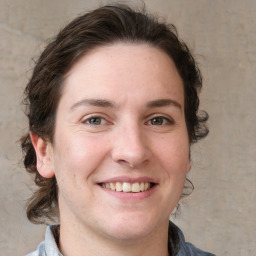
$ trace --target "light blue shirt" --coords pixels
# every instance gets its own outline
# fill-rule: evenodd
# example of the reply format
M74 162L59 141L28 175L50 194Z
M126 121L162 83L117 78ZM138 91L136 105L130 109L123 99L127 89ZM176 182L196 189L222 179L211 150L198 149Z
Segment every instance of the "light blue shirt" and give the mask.
M37 249L33 252L26 255L27 256L63 256L60 252L57 245L52 231L56 226L57 225L52 225L47 227L45 235L45 240L38 245ZM178 233L179 237L179 250L177 255L175 256L214 256L216 255L206 252L205 252L197 248L193 245L190 243L185 242L185 239L183 234L180 229L177 228Z

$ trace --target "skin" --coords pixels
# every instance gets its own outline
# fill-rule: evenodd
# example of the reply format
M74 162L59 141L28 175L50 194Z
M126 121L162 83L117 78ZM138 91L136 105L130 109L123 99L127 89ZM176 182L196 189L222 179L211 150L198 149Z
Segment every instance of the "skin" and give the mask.
M66 256L95 255L168 255L167 245L169 216L180 199L186 175L190 169L189 143L184 113L184 99L183 84L174 64L167 54L147 44L118 43L94 49L81 58L72 68L67 75L57 111L54 140L52 144L31 133L31 138L37 154L37 168L41 175L48 178L56 176L59 192L60 224L60 251ZM115 192L100 186L99 183L114 181L149 181L155 184L148 192L133 193Z

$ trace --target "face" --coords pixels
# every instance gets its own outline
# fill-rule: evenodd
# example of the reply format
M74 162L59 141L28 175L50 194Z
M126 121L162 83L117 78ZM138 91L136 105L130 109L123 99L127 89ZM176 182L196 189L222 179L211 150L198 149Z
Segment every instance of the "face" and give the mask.
M168 226L169 215L175 207L182 193L185 177L190 168L189 151L189 145L184 113L184 97L182 81L171 59L162 51L146 44L131 44L119 43L94 49L77 62L67 75L57 111L54 140L53 145L47 145L45 165L48 173L41 167L41 175L49 177L55 175L58 183L60 216L61 225L70 225L79 227L85 231L98 236L108 237L112 239L132 239L146 236Z

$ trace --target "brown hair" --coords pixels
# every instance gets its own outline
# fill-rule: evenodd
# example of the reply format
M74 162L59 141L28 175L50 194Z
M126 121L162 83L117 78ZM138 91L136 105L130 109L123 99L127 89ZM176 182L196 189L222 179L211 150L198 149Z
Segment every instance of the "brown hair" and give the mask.
M146 43L163 50L174 62L184 84L185 106L185 116L189 139L191 144L204 137L209 133L205 123L208 117L207 112L198 113L199 101L198 95L202 86L202 80L200 71L186 44L179 39L177 32L174 26L159 22L156 18L146 13L144 9L141 11L136 11L125 5L107 5L99 8L76 18L63 29L58 34L48 45L42 53L35 65L31 78L25 90L24 104L26 105L26 114L28 118L30 131L36 134L45 140L53 141L56 110L61 96L63 82L67 73L74 64L85 54L93 48L119 41L123 42ZM36 155L28 133L21 138L21 144L24 155L24 165L28 172L34 175L34 180L38 188L34 193L30 199L27 206L27 216L29 220L35 223L43 223L47 219L52 219L56 216L58 209L58 197L57 185L55 177L48 179L41 176L37 170L36 163Z

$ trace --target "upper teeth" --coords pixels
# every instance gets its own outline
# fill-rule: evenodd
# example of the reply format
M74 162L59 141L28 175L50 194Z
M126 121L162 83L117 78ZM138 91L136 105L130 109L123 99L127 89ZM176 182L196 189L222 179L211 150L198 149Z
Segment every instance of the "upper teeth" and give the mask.
M101 183L101 186L108 189L114 190L120 192L140 192L148 190L150 187L150 183L148 182L138 182L134 183L122 182L111 182L107 183Z

